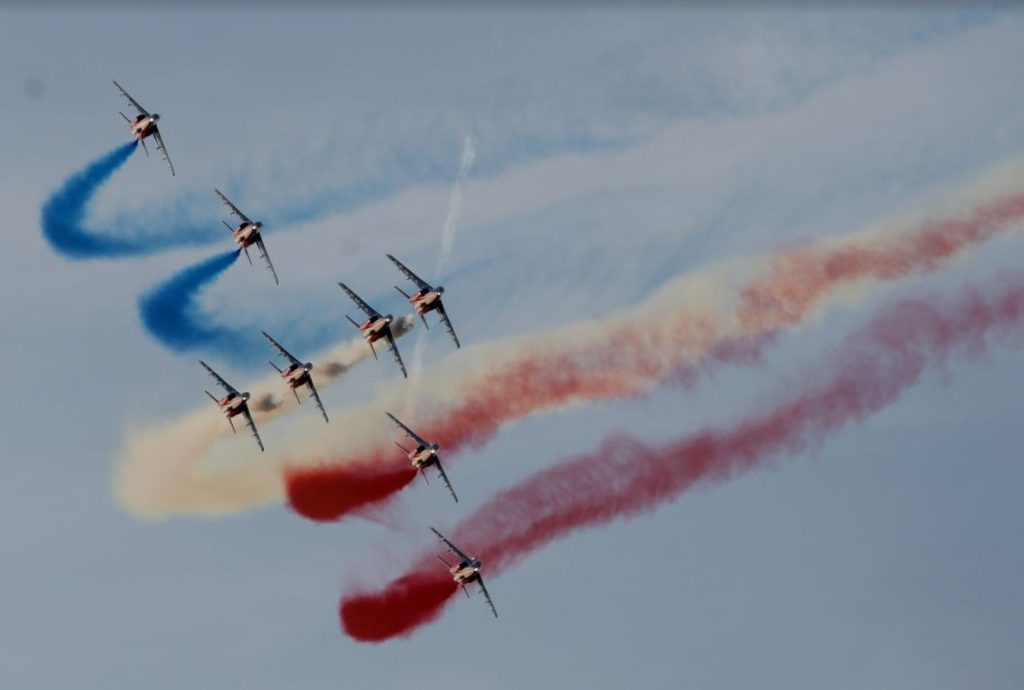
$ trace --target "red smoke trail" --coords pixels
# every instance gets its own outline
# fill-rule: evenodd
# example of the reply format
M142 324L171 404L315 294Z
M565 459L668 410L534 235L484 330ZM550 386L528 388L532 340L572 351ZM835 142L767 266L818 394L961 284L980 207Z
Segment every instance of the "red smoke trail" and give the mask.
M512 361L500 364L466 386L459 402L415 426L426 436L441 443L448 457L467 446L479 447L492 438L503 425L540 411L558 408L576 401L618 399L638 395L675 373L685 382L695 360L728 361L739 357L745 337L764 338L768 333L802 322L834 289L860 279L891 280L940 268L962 250L985 241L1024 216L1024 194L1016 194L982 205L966 218L929 221L912 233L902 233L867 246L835 245L814 246L780 256L773 261L767 276L756 279L742 292L737 314L739 333L723 331L721 325L681 307L658 314L656 318L621 320L594 327L592 336L579 345L539 344L524 346ZM323 466L285 474L288 502L298 513L316 520L337 520L356 507L388 497L377 491L362 491L359 485L378 488L379 463L353 458L337 458ZM368 475L345 467L352 464L364 468ZM365 499L353 506L353 496Z
M953 355L979 356L991 340L1015 346L1024 346L1024 272L997 281L999 286L989 297L970 289L958 299L945 304L933 298L908 300L884 309L874 320L848 338L822 376L803 376L801 381L814 383L762 415L753 416L731 427L703 430L664 447L652 447L625 436L611 436L596 450L541 471L483 505L451 534L452 540L469 553L481 555L487 574L499 573L537 549L580 529L643 513L676 497L699 482L720 482L754 468L780 453L798 453L849 423L862 420L892 402L930 367L943 365ZM382 612L396 595L421 601L416 579L434 571L434 565L424 558L409 572L375 595L359 594L343 597L341 611L343 628L356 639L365 640L362 602L372 598ZM417 609L415 619L403 617L399 605L389 611L390 628L403 635L438 615L446 599L437 601L434 612Z
M839 284L866 278L886 281L931 271L941 267L963 250L987 241L1024 215L1024 195L1018 194L1004 197L978 208L968 217L925 222L916 232L889 240L884 239L870 246L810 247L777 257L773 262L769 275L755 282L744 290L739 316L744 331L756 333L797 324Z

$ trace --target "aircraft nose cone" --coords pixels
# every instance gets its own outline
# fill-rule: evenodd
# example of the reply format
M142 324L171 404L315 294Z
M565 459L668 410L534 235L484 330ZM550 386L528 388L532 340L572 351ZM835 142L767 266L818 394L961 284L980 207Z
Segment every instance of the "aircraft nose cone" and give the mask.
M251 396L249 392L246 392L242 394L242 396L243 400L247 401L249 400Z
M313 364L309 362L307 362L304 367L307 372L311 371L313 368Z
M443 286L439 286L436 291L439 295L443 295L445 291L445 289Z

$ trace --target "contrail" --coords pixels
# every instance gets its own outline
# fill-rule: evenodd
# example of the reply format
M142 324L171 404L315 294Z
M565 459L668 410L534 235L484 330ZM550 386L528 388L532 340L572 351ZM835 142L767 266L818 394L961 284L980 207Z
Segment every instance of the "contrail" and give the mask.
M235 511L239 505L248 506L265 504L279 499L283 492L281 468L287 457L286 447L267 436L267 452L254 456L247 437L235 443L230 429L212 405L204 404L201 408L171 422L128 432L115 479L115 496L124 509L140 518L157 519L185 512L207 515L216 515ZM275 373L239 388L251 392L250 408L257 425L265 425L296 409L299 405L279 375ZM322 392L371 354L363 339L357 336L312 359L315 365L312 374L314 384ZM396 339L406 335L414 327L414 318L408 315L396 319L393 325ZM197 400L204 380L197 367L196 382ZM319 415L310 411L307 423L322 425Z
M446 388L448 400L419 406L432 411L429 417L414 422L417 429L443 446L448 460L463 447L481 447L504 425L529 415L578 402L629 397L646 392L709 355L720 357L724 346L742 343L806 321L830 295L863 279L889 281L937 269L962 250L986 240L1024 217L1024 193L996 199L962 218L926 222L908 234L889 235L867 247L859 246L860 237L801 249L770 260L768 272L740 290L730 306L719 309L698 309L684 284L669 285L643 307L600 322L564 329L521 341L515 356L494 363L480 374L461 375L450 382L441 377L427 388ZM305 517L318 521L335 520L368 503L384 499L413 480L384 445L372 448L363 456L349 454L311 466L294 466L288 470L287 490L290 506Z
M248 347L245 341L252 338L247 334L240 334L212 325L198 313L197 300L205 288L235 262L239 256L240 250L232 250L212 256L182 270L141 296L139 300L139 313L144 326L154 338L174 352L180 353L212 348L228 352Z
M453 183L448 210L442 229L441 246L433 277L435 284L446 271L450 262L458 220L461 212L462 186L470 171L476 155L473 136L467 135L464 139L460 164ZM412 404L420 388L423 356L425 347L424 335L420 334L416 339L410 369L409 391L403 411L403 416L409 416Z
M883 309L869 324L853 333L821 372L793 381L794 395L765 411L725 427L704 429L658 448L623 435L609 437L595 450L549 467L485 503L450 534L453 541L483 560L487 576L500 574L531 553L578 530L645 513L697 485L719 483L756 468L782 454L796 454L894 402L930 368L943 365L956 356L977 359L991 344L1024 347L1024 272L1017 271L992 282L992 290L967 289L955 299L945 302L938 296L905 300ZM342 597L339 613L344 632L361 641L376 642L411 633L416 627L436 618L456 588L440 586L449 574L426 554L407 572L378 592L355 592Z
M798 326L871 277L881 282L938 269L969 246L1015 228L1024 215L1024 193L988 198L962 217L890 228L878 237L859 234L797 250L792 255L813 256L825 266L857 247L870 246L873 256L884 265L893 255L907 258L900 271L844 273L824 272L831 280L818 280L813 299L792 300L787 292L774 289L771 267L786 259L777 256L734 263L679 276L638 306L608 317L536 334L463 348L458 354L435 363L426 372L414 408L422 413L403 420L426 437L441 442L448 462L462 449L482 446L504 425L530 415L577 404L642 395L660 384L677 382L700 371L701 361L733 361L760 340L779 330ZM284 498L295 511L314 520L335 520L374 501L384 500L414 478L409 464L392 446L395 432L383 413L403 408L406 389L389 385L375 399L353 408L331 412L330 426L305 423L285 454L269 454L258 463L247 463L250 483L272 488L253 500L232 497L222 501L209 491L202 498L174 501L174 491L153 512L160 514L230 512ZM128 453L119 471L145 473L151 455ZM181 455L165 460L187 475L207 462L204 458ZM237 476L204 471L203 480L211 484L239 481ZM751 294L758 294L761 308L773 318L751 319ZM823 270L805 259L796 268L820 276ZM905 246L924 247L921 257L906 257ZM781 286L788 285L794 277L782 272L775 280ZM1019 189L1019 177L1003 175L999 178ZM143 496L123 499L134 506L145 502ZM970 240L950 245L949 238ZM772 297L787 306L780 311Z
M470 171L476 155L474 140L471 136L466 136L464 140L463 149L459 167L452 190L448 213L443 226L441 248L434 275L435 280L441 276L447 269L451 256L457 224L461 211L462 186Z
M137 147L137 142L132 141L116 148L70 176L44 203L41 214L41 223L44 236L54 250L68 258L79 259L128 255L136 253L136 241L130 238L100 235L85 226L85 217L91 202L99 190L128 159Z

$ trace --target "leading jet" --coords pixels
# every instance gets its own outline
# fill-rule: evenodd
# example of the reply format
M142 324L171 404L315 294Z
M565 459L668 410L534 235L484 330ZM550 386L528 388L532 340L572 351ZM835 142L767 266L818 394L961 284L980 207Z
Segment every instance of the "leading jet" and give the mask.
M133 120L123 113L119 113L128 123L137 142L141 144L148 157L148 149L145 143L145 139L152 136L157 143L157 150L161 152L164 159L168 165L173 177L175 173L174 168L157 125L161 115L155 113L151 113L141 106L116 80L112 80L115 86L137 112L137 116Z

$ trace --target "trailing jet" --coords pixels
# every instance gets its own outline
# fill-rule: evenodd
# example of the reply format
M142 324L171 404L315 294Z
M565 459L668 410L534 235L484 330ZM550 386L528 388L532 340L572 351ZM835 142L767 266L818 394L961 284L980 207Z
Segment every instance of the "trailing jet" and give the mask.
M261 331L264 336L284 359L288 360L289 366L283 370L271 361L269 362L272 367L277 370L295 395L297 402L301 403L296 389L302 386L306 385L325 421L329 421L321 400L315 387L310 373L313 368L313 363L303 363L291 354L265 331Z
M484 597L493 614L497 618L497 612L486 588L481 574L482 562L477 558L468 556L448 540L435 528L430 528L452 553L460 559L459 563L455 565L450 564L447 560L440 556L437 557L448 566L454 580L458 585L462 586L464 592L469 596L466 587L466 583L477 582Z
M408 299L422 319L425 327L430 330L424 315L431 311L436 311L442 323L458 349L460 344L443 304L441 298L444 293L444 286L434 287L424 281L393 256L389 254L387 256L408 279L417 285L419 290L415 295L410 295L396 285L395 288Z
M174 168L157 125L161 115L154 113L150 113L145 109L114 79L114 84L120 92L139 113L133 120L123 113L119 113L128 123L137 142L141 143L148 157L148 149L145 143L146 138L151 136L157 141L157 150L162 152L163 158L168 165L173 177L175 173Z
M221 221L232 233L235 241L245 253L251 266L252 261L248 251L249 247L255 245L271 273L276 284L279 284L278 277L269 257L261 232L263 224L261 221L253 221L243 213L219 190L215 188L215 192L230 210L231 214L235 216L241 221L237 227L233 227L225 221Z
M239 392L229 384L201 359L199 362L227 394L224 398L219 399L207 391L205 392L217 405L228 420L233 432L237 432L231 419L239 415L243 415L261 451L263 451L264 447L257 430L247 403L250 397L248 392Z
M429 443L410 429L388 411L387 416L413 441L418 445L413 451L396 442L397 446L403 450L413 465L422 475L426 481L425 467L436 466L441 477L453 499L458 503L458 499L444 470L439 455L440 445L436 443Z
M386 339L387 344L402 372L403 376L407 378L407 372L396 344L391 325L394 319L391 314L382 315L371 307L343 283L337 283L367 316L367 320L361 324L358 323L346 314L346 318L358 329L371 348L375 358L377 358L377 354L373 346L374 342L382 338Z

